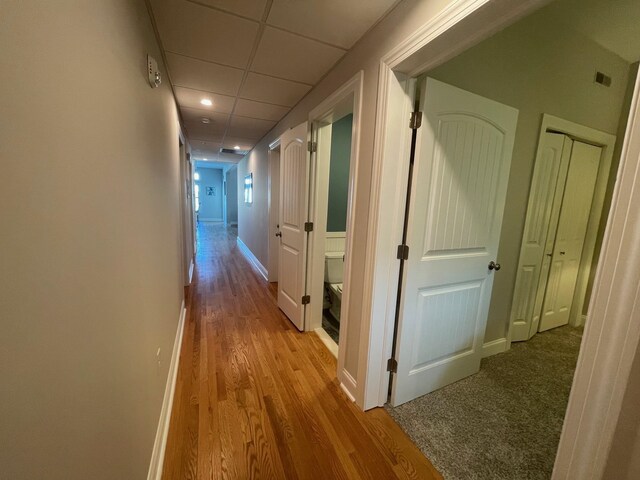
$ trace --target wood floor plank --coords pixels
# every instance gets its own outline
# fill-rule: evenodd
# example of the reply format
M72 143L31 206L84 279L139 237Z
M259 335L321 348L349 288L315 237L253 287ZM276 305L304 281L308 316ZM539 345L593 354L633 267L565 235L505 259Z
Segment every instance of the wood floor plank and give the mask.
M382 408L363 413L349 400L336 379L336 360L314 333L299 333L277 307L277 287L263 280L238 250L234 234L221 225L203 224L198 227L198 251L193 285L186 290L187 315L162 480L201 479L428 479L442 479L439 474Z

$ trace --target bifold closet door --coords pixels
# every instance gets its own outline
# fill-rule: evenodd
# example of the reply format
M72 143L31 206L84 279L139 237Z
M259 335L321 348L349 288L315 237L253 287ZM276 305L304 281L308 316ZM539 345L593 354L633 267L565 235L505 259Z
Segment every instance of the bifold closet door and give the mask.
M568 324L575 291L582 253L584 245L602 153L602 148L574 140L571 156L553 250L546 253L551 256L551 265L540 319L539 332Z
M545 253L552 251L561 202L568 169L573 141L564 134L546 132L542 135L536 159L530 192L517 272L511 316L512 328L511 341L526 341L537 332L551 260Z

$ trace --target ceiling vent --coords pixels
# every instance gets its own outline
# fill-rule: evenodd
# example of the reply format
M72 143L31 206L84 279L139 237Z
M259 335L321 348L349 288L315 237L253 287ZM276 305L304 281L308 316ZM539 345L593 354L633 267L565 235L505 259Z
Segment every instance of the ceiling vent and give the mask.
M225 148L220 148L220 153L226 154L230 154L242 156L246 155L248 152L244 150L240 150Z
M598 71L597 71L595 75L595 83L598 84L608 87L611 85L611 77L602 72Z

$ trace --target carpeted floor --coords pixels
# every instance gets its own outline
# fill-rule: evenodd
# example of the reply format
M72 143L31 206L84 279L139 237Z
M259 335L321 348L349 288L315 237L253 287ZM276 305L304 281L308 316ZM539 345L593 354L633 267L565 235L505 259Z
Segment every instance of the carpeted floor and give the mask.
M566 326L538 334L527 342L513 343L510 351L484 359L479 373L437 391L395 408L386 407L390 414L447 480L498 479L536 480L550 478L552 470L582 336L582 330Z

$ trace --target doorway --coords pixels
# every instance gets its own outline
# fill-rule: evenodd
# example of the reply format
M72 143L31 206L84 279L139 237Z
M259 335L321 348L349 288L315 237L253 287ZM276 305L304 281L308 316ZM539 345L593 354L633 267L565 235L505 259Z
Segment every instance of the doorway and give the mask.
M585 325L586 315L585 299L588 294L588 282L597 259L596 244L616 141L613 135L546 114L543 119L531 186L516 279L509 337L511 341L529 340L537 332L568 324L578 327Z
M566 16L545 8L428 72L433 88L439 82L476 96L461 107L449 99L458 91L429 89L429 79L418 78L419 90L412 89L412 77L389 71L389 87L397 90L388 97L400 98L399 104L386 106L389 117L410 119L408 114L395 111L411 112L416 101L422 114L422 126L408 125L394 151L414 143L414 163L409 160L408 171L382 171L397 185L409 178L411 187L408 203L407 243L401 242L397 253L407 268L393 271L401 288L398 313L397 348L393 352L387 343L393 381L390 398L393 406L439 388L459 388L478 371L484 357L497 358L509 348L509 319L528 200L541 122L549 112L613 136L627 125L623 105L631 64L595 42L571 40ZM564 208L569 232L561 233L562 200L556 206L558 225L554 233L550 259L560 265L570 254L557 240L569 240L570 234L582 231L582 243L576 243L570 264L575 267L591 257L584 254L585 234L593 211L592 206L602 162L604 142L596 144L588 138L563 133L573 152L589 158L590 167L572 177L579 185L564 182L560 198L577 206ZM474 107L487 100L518 110L510 172L505 187L501 168L486 168L486 152L495 149L494 158L504 158L509 127ZM549 450L555 453L577 356L576 349L563 385L564 395L560 399L562 416L553 420L555 445ZM572 272L573 279L559 268L555 283L566 288L565 299L578 294L579 277L588 278L590 273ZM550 295L542 295L551 318L569 314L573 305L551 308ZM616 80L617 89L598 83L598 68L606 69ZM485 120L497 129L495 140L485 135L480 125ZM575 64L587 48L592 49L587 70ZM499 397L482 412L489 418L504 399ZM558 331L553 329L531 346L513 349L519 351L540 346L540 342ZM500 377L490 377L489 388L502 388ZM506 188L503 212L498 215L501 188ZM547 455L546 474L551 474L554 453ZM495 244L476 242L494 235L499 239ZM386 338L392 338L392 322L386 324ZM532 42L524 52L517 49L525 40ZM495 197L485 202L479 194L487 192ZM565 160L568 181L572 156ZM620 155L622 136L618 136L615 147ZM466 262L484 269L475 274ZM416 425L419 411L414 410L410 420ZM558 27L563 33L550 35L551 26ZM483 413L469 419L474 422L483 421ZM500 434L498 427L481 430ZM531 377L524 385L534 385L537 379ZM600 231L601 222L595 219L595 231ZM379 390L382 403L388 391ZM411 142L411 126L418 129ZM498 444L487 437L484 445ZM498 370L513 367L507 361ZM488 205L494 207L492 214L486 214ZM437 101L448 102L438 110ZM611 195L613 184L609 183L607 195ZM465 430L460 430L459 438L465 439ZM544 36L554 39L545 45ZM557 17L549 22L549 12ZM463 120L471 112L473 120ZM585 166L577 160L573 167ZM485 229L484 236L474 234ZM554 365L553 356L546 365Z

